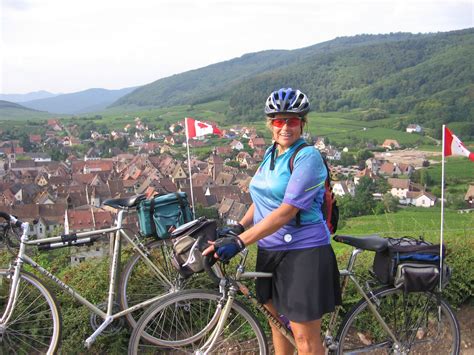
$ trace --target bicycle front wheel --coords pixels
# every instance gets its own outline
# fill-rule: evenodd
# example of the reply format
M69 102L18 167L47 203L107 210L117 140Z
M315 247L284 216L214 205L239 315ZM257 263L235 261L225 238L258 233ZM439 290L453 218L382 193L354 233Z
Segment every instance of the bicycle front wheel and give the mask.
M146 261L138 251L129 259L122 272L119 292L122 309L126 309L159 295L165 295L180 288L179 274L171 263L172 247L170 241L160 240L156 240L147 244L146 248L149 252L148 259L159 269L163 276L160 276ZM135 327L138 320L143 313L143 308L131 313L126 314L126 318L131 327Z
M460 342L460 332L458 323L453 312L447 303L435 294L430 292L404 293L402 290L392 287L375 290L373 299L378 311L402 346L401 352L408 352L415 354L459 354ZM367 301L361 300L347 315L340 328L338 336L338 354L350 353L379 354L395 353L395 344L369 309Z
M224 322L223 328L211 349L204 346L211 336L218 323L222 308L221 295L216 292L197 290L186 290L166 297L153 305L144 313L131 335L129 346L129 354L143 354L167 352L175 353L193 353L207 351L212 354L222 354L226 353L239 354L268 354L266 336L255 316L243 305L235 299L230 311Z
M19 288L16 303L12 313L5 324L0 324L0 354L41 354L45 353L52 354L56 351L60 343L61 321L60 313L55 299L45 285L33 275L26 272L21 272L18 286ZM0 317L4 317L9 298L12 282L13 272L5 269L0 269Z

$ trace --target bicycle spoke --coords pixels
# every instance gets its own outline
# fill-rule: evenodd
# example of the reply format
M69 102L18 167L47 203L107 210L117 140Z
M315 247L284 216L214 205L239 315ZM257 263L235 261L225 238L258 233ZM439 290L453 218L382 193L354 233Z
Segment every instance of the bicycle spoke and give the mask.
M134 353L158 353L162 352L191 353L204 351L213 354L222 354L226 353L241 354L266 353L266 346L264 333L251 315L236 301L230 304L231 310L224 322L221 332L217 337L211 349L209 349L211 335L215 335L218 315L225 314L220 312L220 295L212 292L195 290L193 291L182 291L154 304L143 316L134 331L131 338L129 352ZM156 345L150 344L140 336L145 333L158 339Z
M379 303L377 310L389 327L402 347L401 351L408 351L414 354L438 353L449 354L456 354L459 347L459 329L456 319L447 305L441 303L442 308L441 319L438 315L438 302L436 296L431 293L406 293L394 288L387 288L378 291L377 296ZM355 306L343 323L338 336L339 346L342 353L363 352L369 354L380 354L380 350L384 349L383 354L395 351L395 344L367 306L367 302L364 301Z
M57 348L59 343L60 333L60 316L54 300L45 286L33 276L27 273L21 273L18 285L19 289L15 306L2 333L0 344L0 353L17 354L41 354L49 351L54 352ZM7 277L11 274L5 270L0 270L0 276L5 286L5 292L9 292L12 280ZM0 309L6 307L8 300L8 296L1 298Z

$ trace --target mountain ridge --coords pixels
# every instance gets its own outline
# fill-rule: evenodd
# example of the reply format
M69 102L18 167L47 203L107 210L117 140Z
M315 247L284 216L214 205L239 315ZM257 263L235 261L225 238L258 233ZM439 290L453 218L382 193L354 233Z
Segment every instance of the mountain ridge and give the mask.
M48 98L22 102L23 106L41 111L45 111L56 114L77 114L93 112L102 110L124 95L129 93L136 89L136 87L130 87L116 90L111 90L100 88L92 88L77 92L59 95Z

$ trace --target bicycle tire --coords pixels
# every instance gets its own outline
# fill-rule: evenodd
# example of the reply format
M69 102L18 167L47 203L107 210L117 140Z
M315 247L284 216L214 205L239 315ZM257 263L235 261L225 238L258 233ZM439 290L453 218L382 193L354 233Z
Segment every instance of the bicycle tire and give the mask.
M222 297L218 292L199 290L184 290L164 298L151 306L140 319L130 338L129 347L129 354L158 353L164 352L179 353L194 353L202 347L211 334L217 319L215 318L219 302ZM268 347L265 333L256 317L240 301L234 300L231 310L224 326L223 331L215 345L209 352L213 354L231 353L236 354L268 354ZM154 337L155 341L151 342L142 337L143 333ZM201 331L207 328L206 332Z
M61 336L61 314L55 298L44 283L33 275L27 272L22 271L20 274L18 297L13 312L3 330L0 330L0 354L52 354L56 352L60 344ZM3 317L6 306L8 302L12 279L13 275L13 271L5 269L0 269L0 317Z
M169 250L164 250L171 247L171 242L164 240L155 240L148 243L146 247L150 252L150 259L168 279L172 286L162 281L144 261L141 255L138 251L131 256L123 269L119 286L119 296L122 309L126 309L147 300L162 294L165 295L180 288L179 281L179 275L177 271L171 263L171 258L164 254ZM125 315L127 321L133 329L136 325L138 320L143 313L145 309L140 309Z
M452 310L448 304L434 293L429 292L405 293L399 289L388 286L372 292L378 303L377 309L403 347L402 351L410 352L410 354L427 354L432 353L459 354L460 344L460 331L458 322ZM367 301L363 299L352 308L341 325L336 339L338 343L337 354L352 353L360 352L366 354L374 354L393 353L394 349L393 341L382 328L369 309ZM441 310L441 317L438 319L438 304Z

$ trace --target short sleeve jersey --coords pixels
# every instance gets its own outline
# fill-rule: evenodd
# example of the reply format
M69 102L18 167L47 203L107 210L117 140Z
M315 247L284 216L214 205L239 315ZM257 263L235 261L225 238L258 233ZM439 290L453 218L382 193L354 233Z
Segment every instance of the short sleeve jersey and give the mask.
M324 184L327 176L327 172L319 151L313 147L306 147L300 150L293 161L293 172L290 174L289 163L290 159L297 147L305 143L301 138L282 154L276 157L274 170L270 170L271 160L271 146L267 151L263 161L251 181L250 186L250 193L255 207L254 218L255 225L284 202L300 209L300 226L297 226L295 218L274 233L258 241L259 247L270 250L282 250L301 249L329 244L329 232L323 217L321 209L325 188Z

